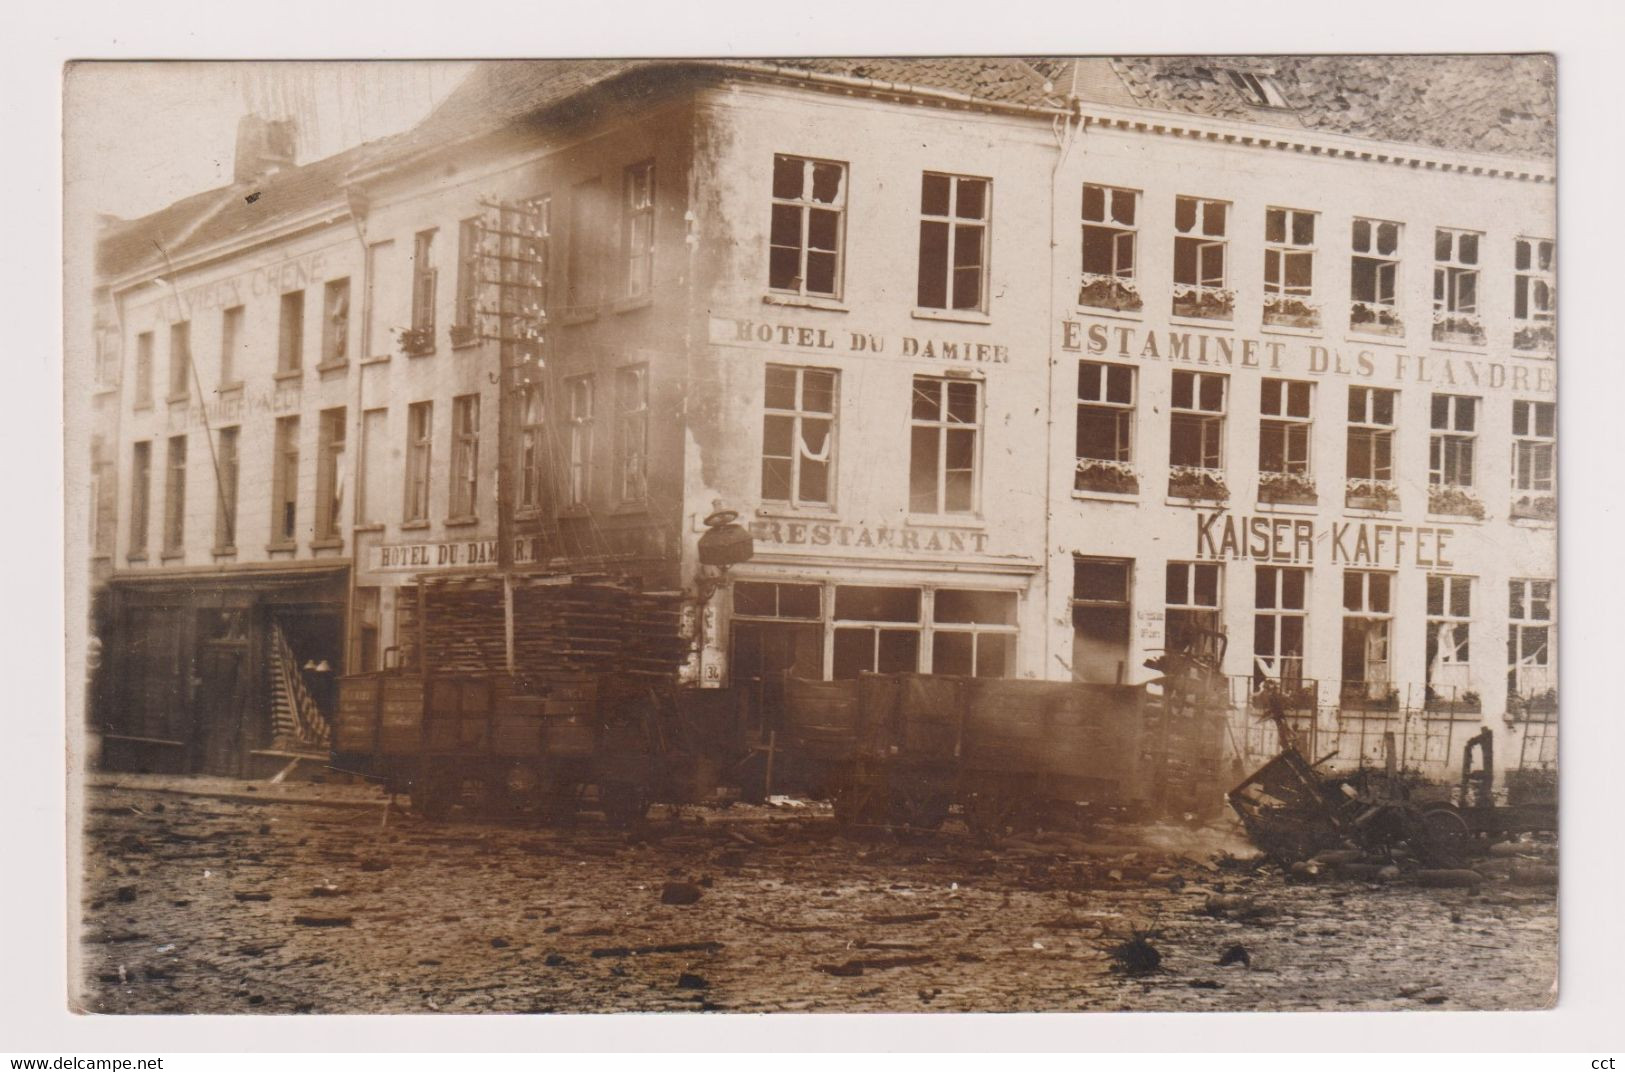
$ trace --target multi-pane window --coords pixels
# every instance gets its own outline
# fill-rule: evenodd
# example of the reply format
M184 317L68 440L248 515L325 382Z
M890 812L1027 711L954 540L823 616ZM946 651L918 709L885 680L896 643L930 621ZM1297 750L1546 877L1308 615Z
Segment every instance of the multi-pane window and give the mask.
M609 226L605 212L603 182L595 177L576 184L572 192L570 207L570 232L568 236L567 267L568 306L571 315L587 315L594 312L602 297L602 277Z
M235 549L240 465L240 429L234 426L220 429L217 443L217 460L220 474L216 508L214 547L215 553L223 553Z
M1466 688L1470 682L1469 670L1472 611L1472 577L1431 574L1427 578L1426 607L1427 620L1426 675L1428 700L1452 701L1458 698L1458 691Z
M1553 403L1514 400L1512 427L1514 439L1513 470L1513 487L1521 491L1549 492L1553 490L1553 464L1555 449L1555 407Z
M624 503L642 503L648 496L649 385L647 364L620 368L616 374L617 414L616 428L617 492L619 500Z
M154 335L151 331L140 333L137 337L134 394L134 405L139 406L150 405L153 400Z
M430 481L432 454L433 404L430 400L409 404L407 418L406 483L404 497L403 523L428 522L430 506Z
M622 232L625 296L633 299L647 296L651 291L654 250L654 221L655 170L652 161L629 166L624 172L622 210Z
M303 365L304 309L304 291L287 292L281 296L279 318L278 373L292 373L301 370Z
M1310 452L1313 385L1308 382L1266 378L1261 381L1261 412L1259 450L1259 468L1261 472L1307 476L1310 471Z
M1556 679L1552 664L1552 633L1554 626L1554 586L1552 580L1532 579L1512 579L1509 584L1508 696L1529 699L1543 696L1555 687Z
M1224 464L1223 439L1225 415L1227 406L1227 377L1219 374L1175 370L1172 375L1170 442L1170 464L1174 466L1215 470L1222 469Z
M976 465L981 417L980 384L974 381L918 376L913 378L911 415L910 511L930 514L974 512L976 501Z
M984 310L985 302L990 186L987 179L927 172L922 175L917 305L923 309Z
M830 298L839 298L841 284L843 219L846 201L846 164L779 154L774 156L769 261L769 287L774 290Z
M478 464L480 425L480 396L476 394L454 397L452 409L452 435L450 515L453 519L472 519L478 514Z
M833 677L838 680L856 678L863 672L898 673L918 671L921 634L922 593L919 588L840 585L836 587L834 608Z
M1313 302L1316 212L1281 208L1267 208L1265 224L1264 288L1263 322L1270 325L1309 328L1320 326L1319 307Z
M149 520L151 485L151 441L133 443L132 452L130 525L129 530L129 554L131 558L144 558L147 553L149 538Z
M244 322L245 310L243 306L234 306L223 311L222 320L219 384L223 387L236 385L242 371L238 359L244 343Z
M1181 196L1175 199L1175 235L1172 311L1173 315L1228 320L1233 314L1234 294L1227 289L1227 244L1226 237L1229 202Z
M1262 686L1265 681L1275 681L1285 688L1294 688L1301 684L1305 646L1307 569L1291 567L1256 566L1255 572L1254 664L1253 675L1255 686Z
M595 385L592 375L571 377L565 384L568 402L569 440L568 477L568 506L575 508L585 507L588 503L591 481L591 462L595 413Z
M170 325L169 354L169 397L171 401L187 398L190 393L190 321L181 321Z
M1343 582L1342 694L1345 698L1366 701L1382 701L1388 697L1391 678L1392 591L1393 573L1363 570L1344 570Z
M1514 348L1523 351L1549 351L1555 341L1554 318L1555 312L1554 260L1555 244L1549 239L1518 238L1515 242L1514 273Z
M1132 366L1083 361L1079 365L1076 441L1077 464L1074 484L1075 490L1113 491L1127 493L1138 492L1137 478L1132 469L1136 371Z
M1184 650L1191 646L1201 631L1217 631L1220 627L1221 564L1209 562L1168 562L1165 571L1165 648L1171 651Z
M761 478L763 500L798 505L829 506L832 501L832 471L834 459L834 434L837 373L831 370L767 365L765 382Z
M163 550L166 555L180 555L184 548L184 537L187 455L187 436L177 435L169 438L167 445Z
M271 545L276 546L293 545L297 538L297 506L299 463L299 416L280 418L276 421L273 460Z
M326 365L338 365L348 360L348 347L350 316L350 279L346 277L326 282L324 289L322 336L322 362Z
M1017 623L1017 595L1013 592L940 589L934 593L932 615L933 629L931 673L984 677L1008 677L1014 670Z
M1070 601L1073 625L1072 663L1071 668L1074 680L1101 683L1123 684L1128 680L1130 647L1132 631L1131 590L1134 562L1130 559L1075 556L1072 597Z
M1465 342L1481 345L1485 341L1478 303L1479 268L1481 233L1439 227L1435 232L1434 307L1433 337L1435 341Z
M1394 478L1393 460L1397 391L1392 389L1351 386L1348 394L1346 476L1350 480L1390 483Z
M425 349L432 349L432 336L435 326L435 310L437 279L437 269L434 262L434 245L437 232L433 228L414 234L411 303L411 327L414 332L430 334L431 340Z
M1082 198L1082 280L1079 305L1118 310L1138 311L1142 304L1135 282L1137 258L1137 213L1140 191L1085 183Z
M537 381L523 385L519 401L518 509L522 511L536 511L542 507L544 484L544 450L545 418L543 385Z
M1474 485L1474 459L1476 439L1476 415L1479 399L1471 396L1433 394L1431 402L1431 426L1429 484L1449 487L1470 488Z
M458 229L458 257L453 328L462 329L471 341L477 321L482 223L478 216L460 221Z
M1401 223L1356 217L1352 227L1351 290L1350 328L1355 331L1395 336L1403 334L1403 322L1397 307L1398 276L1400 263L1399 250Z
M344 491L344 457L346 441L346 407L337 407L321 411L319 418L318 439L315 539L320 540L335 540L341 537L340 525Z

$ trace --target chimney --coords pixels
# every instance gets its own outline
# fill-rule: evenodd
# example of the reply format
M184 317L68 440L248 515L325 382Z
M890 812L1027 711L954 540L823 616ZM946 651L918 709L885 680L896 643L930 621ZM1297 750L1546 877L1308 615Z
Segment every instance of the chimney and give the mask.
M234 182L240 184L254 183L286 167L293 167L295 160L294 122L290 119L270 120L258 115L250 114L242 117L238 123L234 167Z

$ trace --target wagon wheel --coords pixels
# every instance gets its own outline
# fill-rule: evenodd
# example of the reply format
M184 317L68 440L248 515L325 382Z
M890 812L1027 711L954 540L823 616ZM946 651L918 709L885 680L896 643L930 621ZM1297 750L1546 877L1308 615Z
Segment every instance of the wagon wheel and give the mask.
M920 830L934 830L941 826L948 814L952 801L951 795L940 786L933 785L927 777L908 777L896 780L890 787L887 812L889 820L897 825Z
M600 808L611 826L624 829L644 821L652 802L648 789L641 784L630 782L608 782L599 785Z
M449 772L436 766L425 764L409 782L409 798L413 811L424 818L433 821L444 820L449 814L456 801L460 784Z
M871 824L878 818L884 807L884 799L881 787L873 783L853 780L840 783L834 790L833 803L834 816L839 825L846 827Z
M1464 866L1471 839L1471 831L1466 821L1454 807L1436 806L1426 810L1415 820L1410 833L1411 844L1420 859L1430 867L1452 868Z
M986 842L995 842L1017 831L1027 801L1019 794L1010 790L994 788L975 791L964 802L965 820L973 835Z

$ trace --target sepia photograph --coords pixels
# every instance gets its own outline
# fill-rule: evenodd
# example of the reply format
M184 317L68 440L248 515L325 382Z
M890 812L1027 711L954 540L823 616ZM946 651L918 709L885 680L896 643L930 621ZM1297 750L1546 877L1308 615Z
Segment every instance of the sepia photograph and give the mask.
M69 777L66 1004L75 1014L886 1013L1544 1010L1559 1002L1557 56L1497 53L76 61L62 71L69 345L64 361Z

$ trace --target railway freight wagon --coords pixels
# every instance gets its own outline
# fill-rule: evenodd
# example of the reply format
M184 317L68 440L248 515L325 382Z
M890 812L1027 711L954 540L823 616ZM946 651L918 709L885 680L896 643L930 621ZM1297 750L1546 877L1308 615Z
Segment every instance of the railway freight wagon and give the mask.
M783 735L786 758L815 794L833 797L839 821L935 829L957 803L974 833L993 838L1025 825L1071 822L1082 808L1115 806L1160 813L1214 814L1222 808L1226 777L1223 714L1172 702L1160 688L898 674L835 682L792 681L787 684Z

